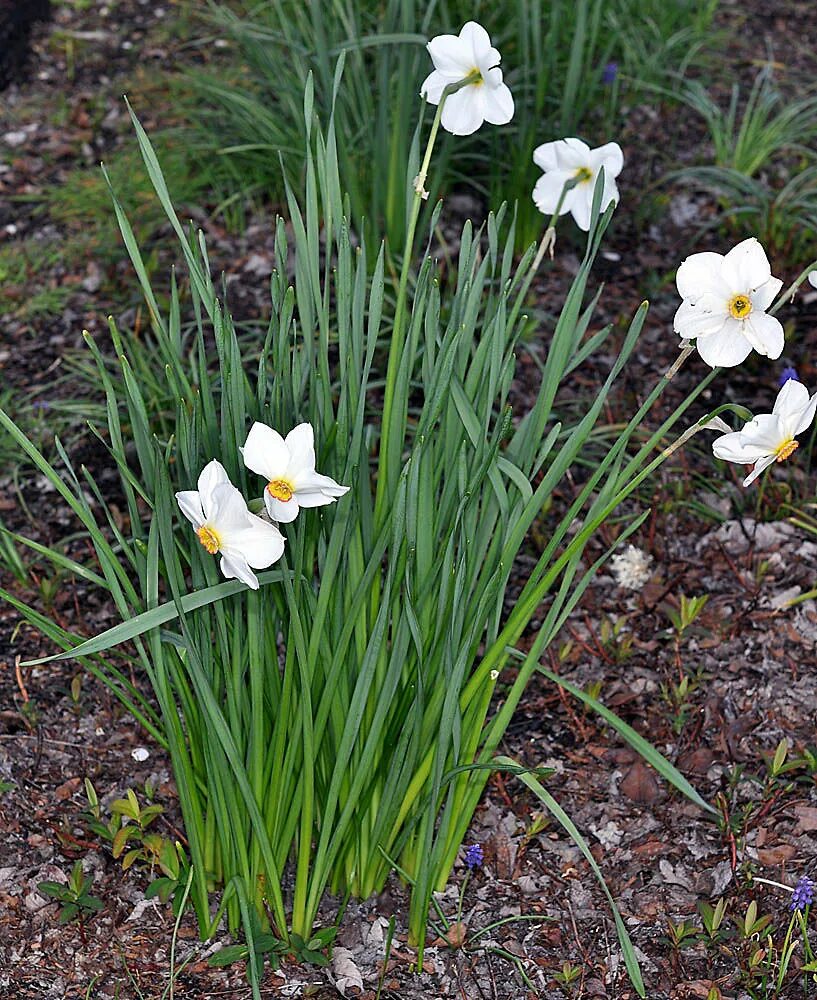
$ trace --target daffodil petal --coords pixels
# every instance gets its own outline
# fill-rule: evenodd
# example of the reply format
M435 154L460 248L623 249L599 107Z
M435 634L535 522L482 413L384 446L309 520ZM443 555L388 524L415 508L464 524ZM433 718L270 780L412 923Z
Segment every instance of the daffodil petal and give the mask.
M601 202L601 212L605 211L612 202L618 205L619 199L619 191L616 183L614 179L605 173L605 179Z
M590 152L589 161L593 168L597 171L600 167L604 167L606 179L613 180L620 174L624 164L623 151L617 142L609 142L595 149Z
M713 453L718 459L740 464L753 464L770 453L767 446L756 443L742 431L736 431L724 435L714 440L712 444Z
M205 466L200 475L197 484L198 490L201 495L202 506L206 516L210 516L208 510L210 497L216 486L229 482L228 474L220 462L214 459Z
M734 293L745 293L756 290L766 283L771 278L771 268L764 249L754 236L738 244L725 255L722 267L722 274Z
M753 292L750 296L754 310L766 311L771 305L783 286L782 280L772 277Z
M293 482L295 491L299 496L305 492L314 492L319 491L336 498L344 495L349 491L349 487L338 484L335 480L328 476L316 472L314 468L310 471L301 473Z
M817 410L817 392L810 399L807 405L803 411L793 431L792 436L795 436L805 431L813 424Z
M207 512L207 520L213 522L221 535L225 536L230 532L242 529L246 524L250 515L245 501L239 490L228 482L218 484L214 489L211 495L211 509Z
M747 478L743 481L743 486L747 487L753 483L760 475L776 461L776 458L773 454L759 459L755 464L754 468Z
M551 215L555 210L565 184L572 176L565 171L553 170L545 174L537 181L533 191L533 200L539 210L546 215ZM567 195L561 206L560 214L564 214L570 210L575 189L571 189Z
M441 119L441 123L444 129L452 134L464 136L469 135L478 130L484 120L482 93L483 88L469 85L450 95L444 103Z
M492 57L492 49L490 37L485 28L477 22L471 21L465 23L460 31L459 40L467 45L469 54L473 56L473 62L477 64ZM499 62L499 53L493 50L496 56L496 61Z
M261 569L266 568L279 560L283 554L285 546L285 540L278 528L256 516L250 514L245 527L229 534L225 537L222 551L228 553L238 552L246 561L249 566Z
M717 332L698 337L696 341L696 347L702 360L711 367L733 367L742 363L751 352L752 346L742 333L741 324L729 317L725 320L722 326Z
M287 469L288 477L296 484L300 475L311 471L314 472L316 462L314 446L314 432L311 424L305 422L298 425L287 434L285 441L289 454Z
M694 305L688 300L684 300L678 308L674 318L674 330L686 339L693 339L718 333L724 325L727 317L725 313L709 312L700 306Z
M784 345L784 331L780 322L774 317L763 312L753 311L743 322L743 335L757 352L772 359L778 359L782 353Z
M593 194L592 185L589 183L574 189L575 196L571 204L570 210L577 225L581 230L585 231L589 230L592 217L592 202Z
M542 144L536 147L533 152L532 156L534 163L546 172L560 170L556 150L562 140L558 140Z
M430 105L438 105L442 97L443 90L449 83L454 82L440 72L435 70L427 76L420 89L420 95L426 99Z
M293 495L291 499L287 501L283 501L271 496L266 489L264 492L264 501L265 507L269 516L273 521L281 523L289 523L293 521L297 518L299 511L299 504L297 496Z
M724 257L720 254L709 251L690 255L681 263L676 273L676 285L681 298L695 303L704 293L710 293L724 300L724 305L728 299L728 290L720 274Z
M809 404L809 392L804 384L795 379L788 379L778 393L772 412L782 419L792 416L799 418L800 414Z
M202 508L201 497L199 491L181 491L174 494L183 515L196 527L200 527L204 523L205 519L204 513Z
M558 168L574 171L580 168L589 166L591 150L585 142L575 137L568 137L557 142L555 150Z
M220 569L225 578L230 579L236 578L254 590L259 590L259 582L257 578L250 568L246 560L240 553L233 552L222 554L220 562Z
M483 106L485 121L495 125L504 125L512 120L514 113L514 101L510 90L503 82L495 87L485 85L483 97Z
M460 37L449 34L444 34L435 37L428 42L426 47L432 59L435 69L449 78L449 82L455 81L465 77L473 66L473 62L468 47L464 45Z
M241 451L245 465L250 470L270 480L284 476L289 462L289 451L283 438L275 430L257 421L252 427Z

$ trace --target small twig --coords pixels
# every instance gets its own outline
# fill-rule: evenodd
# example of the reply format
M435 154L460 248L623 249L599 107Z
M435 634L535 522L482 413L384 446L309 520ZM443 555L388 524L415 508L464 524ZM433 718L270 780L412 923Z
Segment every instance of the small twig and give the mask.
M15 676L18 687L24 703L28 703L30 700L25 684L22 677L21 666L21 656L15 656Z

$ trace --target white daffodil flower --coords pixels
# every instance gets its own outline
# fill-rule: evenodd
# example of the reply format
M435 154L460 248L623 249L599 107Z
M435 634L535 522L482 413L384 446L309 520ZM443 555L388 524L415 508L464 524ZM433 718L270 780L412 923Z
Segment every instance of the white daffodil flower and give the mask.
M538 209L548 217L555 212L566 183L574 180L576 185L566 192L560 208L560 215L570 212L579 228L587 232L590 227L594 189L600 169L604 167L604 187L599 210L603 213L611 202L618 202L619 194L615 179L621 172L624 161L621 147L613 141L593 150L580 139L571 137L543 144L534 149L533 160L544 172L533 189L533 199Z
M239 491L230 482L226 471L217 460L212 460L204 469L198 479L198 491L182 491L174 494L183 514L193 525L199 541L209 554L221 554L220 570L227 579L237 578L256 591L260 584L250 568L264 569L276 562L283 555L285 540L277 527L251 513Z
M798 381L789 378L779 392L771 414L760 414L746 424L741 431L728 433L713 441L713 451L716 457L732 462L743 464L754 464L754 468L742 485L748 486L767 468L776 462L783 462L799 447L796 437L810 427L817 411L817 392L810 397L807 388Z
M775 360L781 355L784 344L783 328L779 320L765 313L782 287L782 280L772 277L769 262L762 247L755 237L743 241L725 255L709 252L694 254L684 260L677 272L676 285L683 301L674 318L674 329L685 340L695 340L699 356L711 367L731 367L742 363L753 349L761 354Z
M420 93L431 104L439 106L445 87L469 79L473 81L446 97L441 116L442 127L454 135L469 135L478 130L485 121L495 125L506 125L514 115L514 100L498 66L501 59L500 53L492 47L490 36L480 24L469 20L461 30L459 36L446 34L435 37L426 46L436 69L423 82Z
M813 270L808 273L807 279L813 287L817 288L817 270Z
M310 423L298 424L284 439L277 431L257 421L252 427L241 451L247 468L265 478L267 482L264 492L264 503L270 518L276 522L291 522L296 518L301 507L309 508L329 504L348 492L349 487L340 485L329 477L316 473L315 468L314 433Z

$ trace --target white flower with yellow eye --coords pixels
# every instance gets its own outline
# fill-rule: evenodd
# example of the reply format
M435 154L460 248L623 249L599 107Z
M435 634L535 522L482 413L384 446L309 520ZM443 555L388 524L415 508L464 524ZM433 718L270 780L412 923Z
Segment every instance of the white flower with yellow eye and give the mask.
M748 486L768 467L789 458L798 446L797 436L810 427L817 411L817 392L810 397L805 385L794 379L788 379L779 392L771 414L760 414L746 424L741 431L728 433L713 441L713 452L719 459L742 464L754 464L754 468L742 485Z
M784 332L780 322L766 312L782 287L782 280L772 277L769 261L757 238L748 238L724 255L708 252L693 254L685 260L677 270L676 281L678 291L683 300L674 317L674 329L684 339L695 340L699 355L711 367L731 367L742 363L753 349L763 355L775 360L781 355L784 344Z
M309 423L298 424L285 438L269 426L256 422L252 427L241 451L247 468L265 478L267 482L264 492L264 501L267 512L273 521L283 523L294 521L301 507L309 508L329 504L345 494L350 488L339 484L329 477L315 472L314 430Z
M507 124L514 115L514 102L510 90L503 81L503 72L498 67L501 55L491 44L490 36L480 24L470 21L463 26L458 36L447 34L436 36L426 45L435 67L422 84L420 93L431 105L439 105L446 87L466 80L471 81L446 97L440 121L443 128L454 135L468 135L478 130L484 121L497 125Z
M230 482L226 471L217 460L213 460L204 469L199 477L197 491L182 491L174 494L183 514L193 525L198 540L208 553L221 555L220 570L227 579L237 578L255 590L259 588L259 583L251 568L265 569L282 557L285 543L283 536L276 526L251 513L239 491Z
M543 144L534 149L533 160L544 172L534 188L532 197L538 209L548 217L556 211L566 183L573 181L575 185L565 193L560 208L560 215L570 212L579 228L588 232L592 219L592 208L596 182L602 168L604 169L604 186L599 210L603 213L611 202L619 202L619 192L615 179L623 168L624 158L620 146L613 141L593 150L580 139L571 137Z

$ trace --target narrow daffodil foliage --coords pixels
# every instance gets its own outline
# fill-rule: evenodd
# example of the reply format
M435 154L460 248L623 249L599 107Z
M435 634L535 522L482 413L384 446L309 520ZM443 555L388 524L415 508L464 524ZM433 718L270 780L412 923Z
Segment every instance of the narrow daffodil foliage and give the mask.
M514 112L513 96L503 80L503 74L499 66L501 55L493 46L487 31L478 23L469 20L462 28L459 35L444 34L434 38L426 45L435 67L421 85L421 94L431 105L439 105L446 89L461 83L460 88L448 96L441 114L441 124L446 131L459 136L469 135L478 130L484 122L502 126L512 120Z
M745 424L742 430L722 435L713 442L713 452L715 456L726 461L755 466L742 484L747 487L766 469L789 458L798 447L797 437L812 426L817 410L817 393L810 396L806 387L794 378L789 378L779 391L772 413L759 414Z
M265 569L282 557L284 550L284 539L277 527L251 513L239 491L230 482L225 469L217 460L212 460L203 470L198 479L198 490L179 491L175 496L181 511L194 527L196 536L204 549L211 555L219 554L221 571L225 577L239 579L253 589L259 589L258 581L251 568Z
M533 160L544 172L534 187L533 199L538 209L547 216L570 213L579 228L588 232L593 216L594 195L597 181L603 169L604 181L601 200L597 211L604 211L610 203L618 204L619 196L616 179L623 168L624 159L621 147L613 141L593 150L579 138L566 138L541 144L533 151Z
M675 315L674 329L683 339L694 340L701 359L712 367L730 367L742 363L752 351L775 360L783 352L784 334L782 324L767 311L782 288L782 280L772 276L769 261L757 238L748 238L724 255L713 252L696 253L685 259L677 271L676 280L678 291L683 300Z

